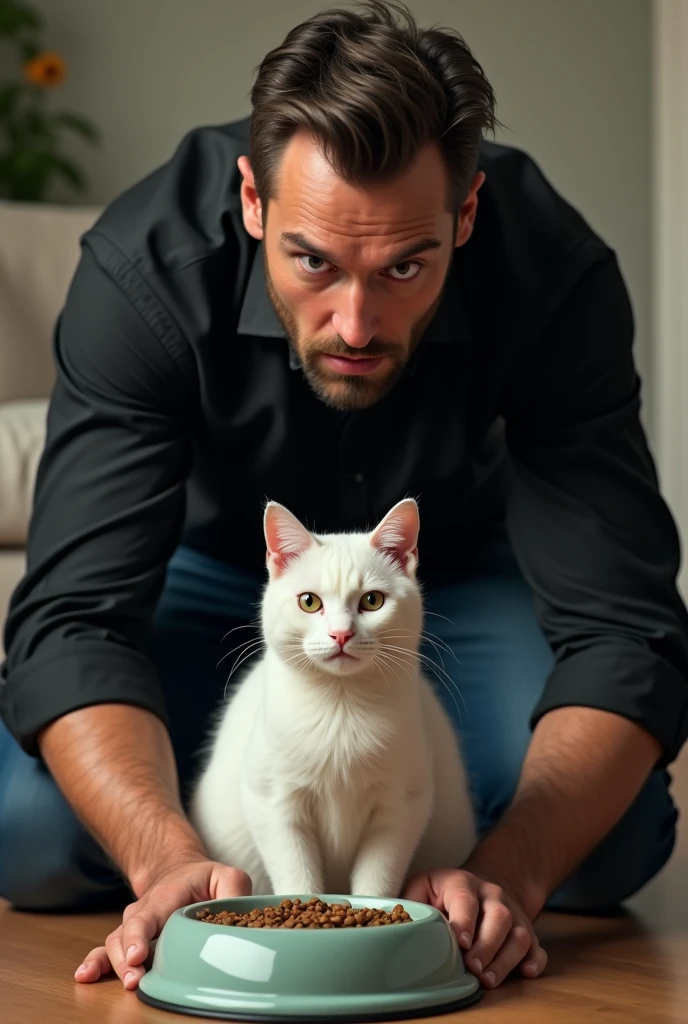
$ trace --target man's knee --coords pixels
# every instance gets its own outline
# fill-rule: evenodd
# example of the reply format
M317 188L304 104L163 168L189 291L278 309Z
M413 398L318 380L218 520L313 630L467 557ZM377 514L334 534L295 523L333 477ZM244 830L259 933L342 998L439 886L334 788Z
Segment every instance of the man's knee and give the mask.
M579 913L596 913L617 906L636 893L662 869L669 859L675 845L677 813L668 788L670 779L667 773L659 771L652 774L634 803L625 815L579 867L552 896L547 905L547 909L572 911Z

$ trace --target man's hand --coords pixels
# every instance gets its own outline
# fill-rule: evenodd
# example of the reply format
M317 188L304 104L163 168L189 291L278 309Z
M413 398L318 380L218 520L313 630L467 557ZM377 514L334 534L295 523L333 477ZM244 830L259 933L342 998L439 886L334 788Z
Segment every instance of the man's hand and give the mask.
M159 934L168 917L176 910L185 905L205 900L251 895L251 880L245 872L213 861L199 859L177 865L154 879L140 899L125 908L121 925L107 937L105 945L92 950L75 973L75 979L80 982L94 982L113 969L122 981L125 988L134 990L145 972L144 962L148 957L151 943Z
M465 951L464 958L468 970L477 976L484 987L493 988L499 985L514 968L519 967L524 977L535 978L543 972L547 963L547 955L540 945L530 920L516 899L495 882L486 880L468 871L451 868L440 868L418 874L408 880L403 894L405 898L432 905L447 916L461 948Z

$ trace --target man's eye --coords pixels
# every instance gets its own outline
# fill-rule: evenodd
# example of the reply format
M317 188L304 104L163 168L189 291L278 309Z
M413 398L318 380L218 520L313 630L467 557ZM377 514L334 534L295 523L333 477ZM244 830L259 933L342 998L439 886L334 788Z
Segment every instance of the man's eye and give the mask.
M390 273L393 271L399 271L400 276L391 278L394 280L411 280L416 277L420 269L420 264L408 261L396 265L396 266L390 269Z
M323 271L330 267L329 263L321 258L311 255L297 256L297 258L302 268L305 272L314 275L319 275L323 273ZM307 260L307 263L302 262Z

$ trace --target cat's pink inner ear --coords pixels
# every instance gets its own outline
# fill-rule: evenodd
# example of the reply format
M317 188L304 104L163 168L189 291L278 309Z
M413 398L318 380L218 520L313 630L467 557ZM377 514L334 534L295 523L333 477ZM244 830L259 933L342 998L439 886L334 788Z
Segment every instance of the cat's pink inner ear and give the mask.
M288 509L275 502L269 502L265 510L264 523L264 530L267 547L267 561L270 571L279 573L283 570L289 560L303 553L313 543L314 539L312 535Z
M420 523L417 502L412 499L403 499L384 518L371 535L371 545L392 555L405 571L412 573L417 565L418 555L417 548Z

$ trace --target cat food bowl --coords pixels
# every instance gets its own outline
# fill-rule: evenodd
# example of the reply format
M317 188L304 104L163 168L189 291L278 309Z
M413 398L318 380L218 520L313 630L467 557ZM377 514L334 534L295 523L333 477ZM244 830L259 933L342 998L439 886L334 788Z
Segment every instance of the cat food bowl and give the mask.
M208 923L197 918L198 911L243 913L278 905L285 899L308 901L312 894L240 897L196 903L175 911L165 924L157 942L152 967L141 980L136 993L143 1002L173 1012L239 1021L385 1021L434 1016L467 1007L480 999L481 990L477 979L465 970L460 950L446 918L437 910L420 902L335 895L319 895L323 902L358 908L377 908L390 912L400 901L412 920L382 927L312 929L250 928Z

